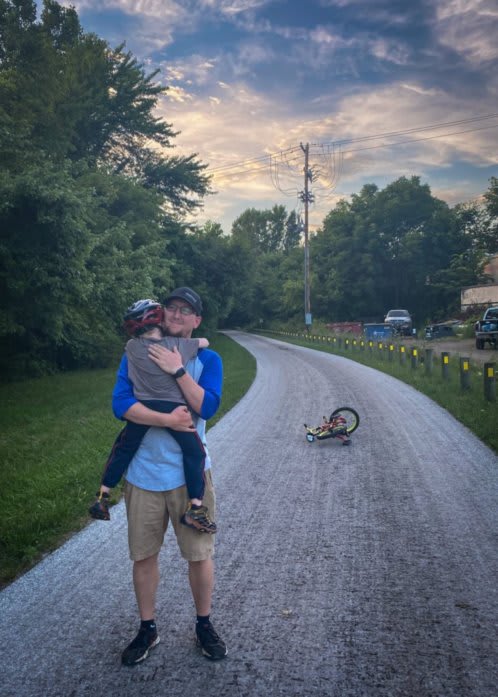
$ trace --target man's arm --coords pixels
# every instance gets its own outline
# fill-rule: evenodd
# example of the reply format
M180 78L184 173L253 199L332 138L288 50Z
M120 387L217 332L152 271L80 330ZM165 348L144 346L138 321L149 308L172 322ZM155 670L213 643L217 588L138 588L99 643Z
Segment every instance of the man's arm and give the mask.
M165 414L151 410L139 402L135 402L125 413L123 417L127 420L141 425L154 426L165 428L170 428L177 431L194 431L195 429L192 419L192 416L186 406L180 405L169 414Z

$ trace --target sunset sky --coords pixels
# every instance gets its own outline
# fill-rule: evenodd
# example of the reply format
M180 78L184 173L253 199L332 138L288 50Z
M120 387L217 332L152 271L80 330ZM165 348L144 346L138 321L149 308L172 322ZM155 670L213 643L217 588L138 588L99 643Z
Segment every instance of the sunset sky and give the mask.
M491 175L498 176L498 6L495 0L306 0L288 2L279 0L75 0L63 4L76 6L84 31L93 31L114 46L123 41L149 72L160 67L159 81L170 89L160 102L159 113L181 133L175 140L176 151L183 154L197 153L215 174L214 187L218 193L208 198L197 222L215 220L229 233L233 220L248 207L268 208L277 203L302 211L297 195L303 188L303 154L300 144L310 143L315 202L310 211L311 228L317 228L336 201L358 192L365 183L375 183L381 188L400 176L418 175L434 194L452 204L475 199L487 189Z

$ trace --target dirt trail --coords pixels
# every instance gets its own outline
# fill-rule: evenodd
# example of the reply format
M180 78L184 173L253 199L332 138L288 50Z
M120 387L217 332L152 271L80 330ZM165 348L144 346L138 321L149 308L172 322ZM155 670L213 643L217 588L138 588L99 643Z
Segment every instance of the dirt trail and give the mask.
M476 348L474 339L456 339L434 340L430 341L418 339L408 339L404 342L407 345L416 345L420 348L432 348L435 355L441 355L442 352L447 352L454 356L467 357L473 362L483 365L488 362L495 362L498 370L498 350L491 350L488 345L483 351Z

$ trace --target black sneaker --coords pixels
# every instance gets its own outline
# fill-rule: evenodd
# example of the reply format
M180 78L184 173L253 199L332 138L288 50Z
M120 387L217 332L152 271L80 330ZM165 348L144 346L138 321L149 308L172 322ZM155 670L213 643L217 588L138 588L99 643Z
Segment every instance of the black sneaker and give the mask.
M212 660L219 660L223 658L227 655L227 648L225 644L216 632L211 622L207 624L196 624L196 645L201 648L203 655Z
M149 650L157 646L160 641L160 638L156 630L152 631L141 628L135 638L126 648L122 654L122 663L129 666L134 665L148 658Z
M88 510L92 518L102 520L110 520L109 503L110 495L106 491L101 494L98 492L96 493L97 499Z

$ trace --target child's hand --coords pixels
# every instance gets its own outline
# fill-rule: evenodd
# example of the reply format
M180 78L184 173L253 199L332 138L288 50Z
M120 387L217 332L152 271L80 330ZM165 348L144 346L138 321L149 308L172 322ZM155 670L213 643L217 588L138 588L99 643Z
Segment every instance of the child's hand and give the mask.
M209 345L209 341L208 339L203 337L198 339L199 343L199 348L207 348Z

